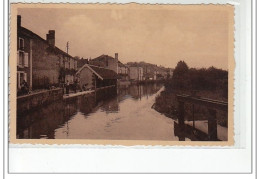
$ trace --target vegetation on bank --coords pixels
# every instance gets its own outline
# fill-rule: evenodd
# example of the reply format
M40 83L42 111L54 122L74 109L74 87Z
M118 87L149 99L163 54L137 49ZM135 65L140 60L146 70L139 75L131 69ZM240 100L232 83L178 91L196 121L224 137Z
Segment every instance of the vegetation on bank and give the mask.
M178 107L177 99L176 98L176 94L184 94L213 99L223 101L227 101L228 97L228 71L218 69L214 67L197 69L193 68L189 68L187 64L183 61L179 61L177 65L173 72L172 77L165 82L165 90L158 96L156 98L154 106L154 109L170 118L177 119ZM192 116L194 116L195 120L206 120L208 117L208 108L190 104L185 104L185 120L193 120ZM218 123L223 126L227 126L227 117L225 113L221 111L217 111L217 115ZM194 110L194 115L193 113L193 108Z

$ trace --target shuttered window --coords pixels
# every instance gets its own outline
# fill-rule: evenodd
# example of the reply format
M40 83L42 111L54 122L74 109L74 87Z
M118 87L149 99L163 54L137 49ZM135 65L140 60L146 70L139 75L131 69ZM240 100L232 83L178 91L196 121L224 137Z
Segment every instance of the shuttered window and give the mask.
M27 67L28 67L28 53L24 53L24 66Z
M24 79L27 83L27 73L24 73Z
M23 38L19 38L19 49L23 50L24 48L24 39Z
M24 62L24 52L20 51L19 52L19 66L23 66Z

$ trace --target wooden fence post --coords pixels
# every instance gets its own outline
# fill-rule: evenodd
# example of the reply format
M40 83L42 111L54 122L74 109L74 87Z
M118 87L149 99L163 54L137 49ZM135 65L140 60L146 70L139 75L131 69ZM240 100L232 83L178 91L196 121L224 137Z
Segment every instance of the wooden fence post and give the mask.
M216 114L216 110L212 109L208 109L209 115L210 115L208 119L208 136L210 141L216 141L218 139L217 136L217 125Z

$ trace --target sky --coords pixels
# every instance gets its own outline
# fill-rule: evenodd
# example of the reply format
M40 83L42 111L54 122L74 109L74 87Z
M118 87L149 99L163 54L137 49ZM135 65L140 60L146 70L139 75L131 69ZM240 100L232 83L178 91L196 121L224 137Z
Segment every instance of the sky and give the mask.
M143 61L167 67L174 68L179 60L183 60L191 67L199 68L212 66L224 69L228 69L228 48L230 32L230 20L228 10L231 10L226 6L215 6L210 8L206 6L172 6L168 8L157 6L147 6L144 8L140 5L136 8L125 5L111 5L104 8L89 8L85 6L81 8L18 8L18 14L22 16L22 26L32 31L45 39L49 30L55 30L55 45L66 52L66 42L69 41L69 54L73 56L77 56L85 58L94 58L104 54L112 56L117 52L119 55L119 59L122 63Z

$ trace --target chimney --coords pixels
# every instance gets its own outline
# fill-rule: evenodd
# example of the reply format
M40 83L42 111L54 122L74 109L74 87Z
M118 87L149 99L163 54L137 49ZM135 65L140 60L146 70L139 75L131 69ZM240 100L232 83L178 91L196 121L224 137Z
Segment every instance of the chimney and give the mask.
M118 61L118 53L115 53L115 60Z
M49 32L50 33L46 34L46 39L49 45L53 46L54 48L55 46L55 30L49 30Z
M21 27L21 15L17 15L17 27Z

